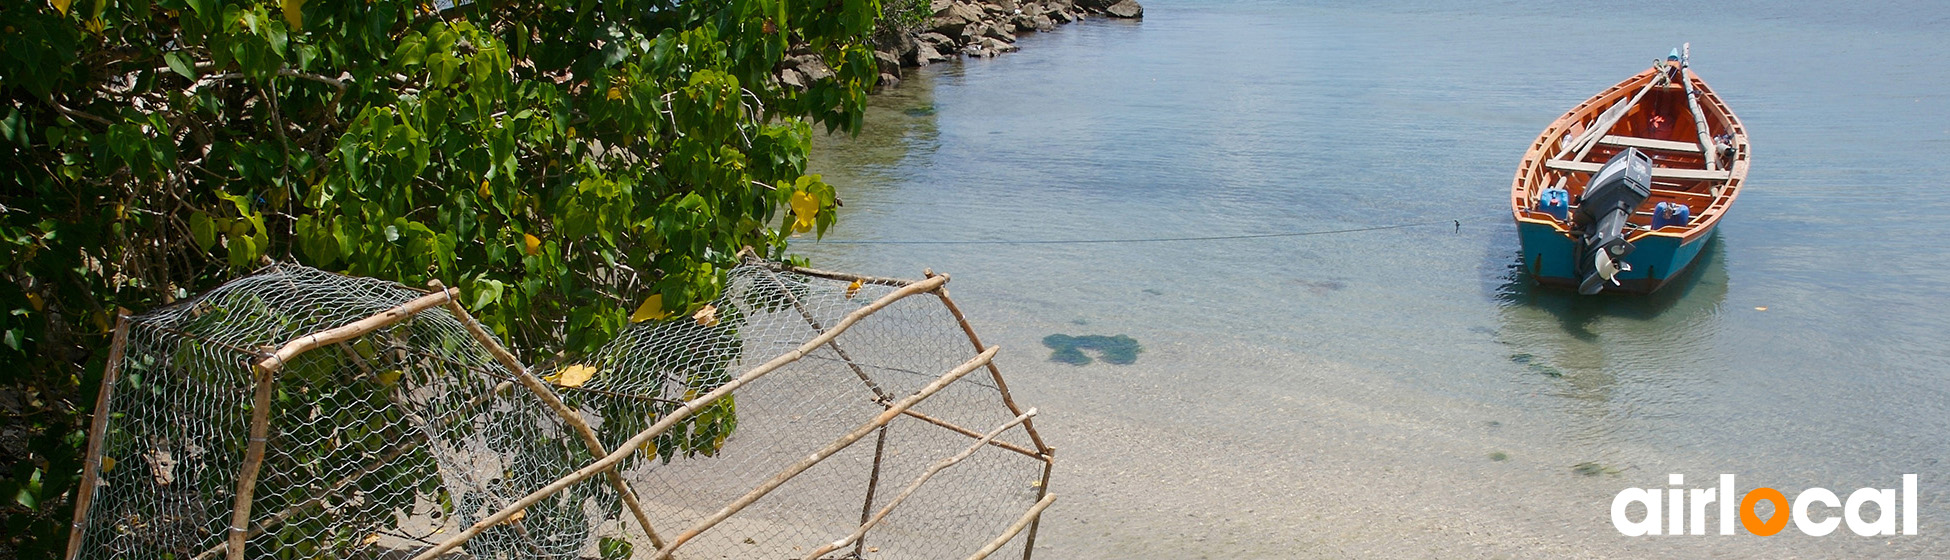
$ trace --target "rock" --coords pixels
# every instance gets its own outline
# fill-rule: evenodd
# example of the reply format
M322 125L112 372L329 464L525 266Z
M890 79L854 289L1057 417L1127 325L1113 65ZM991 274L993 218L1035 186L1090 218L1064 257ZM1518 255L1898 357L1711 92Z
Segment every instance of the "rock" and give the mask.
M913 65L918 66L925 66L933 63L947 60L948 57L939 53L933 46L923 41L917 48L911 60Z
M948 36L961 35L967 26L981 22L984 18L983 11L971 5L960 3L954 3L937 13L930 21L930 30Z
M931 0L930 5L930 10L934 15L940 15L942 11L954 4L953 0Z
M934 47L937 51L942 50L942 47L947 47L951 50L955 43L951 38L944 34L932 32L928 32L915 36L920 43Z
M1136 19L1142 17L1143 10L1136 0L1123 0L1110 6L1103 11L1108 14L1115 17Z
M795 69L804 74L809 83L815 82L833 77L835 73L816 56L808 55L793 59Z
M1006 42L1012 43L1017 39L1014 35L1003 28L1003 26L991 24L986 27L983 35L984 37L997 39Z
M1101 12L1120 1L1121 0L1074 0L1074 6L1088 11Z
M990 0L989 5L997 7L1004 13L1013 13L1021 8L1020 4L1015 0Z
M1048 16L1057 23L1062 24L1070 23L1076 20L1075 16L1068 10L1056 10L1049 13Z
M997 54L1002 53L1015 52L1021 49L1020 47L994 38L984 38L985 48Z
M880 51L876 51L873 55L882 74L890 74L898 77L901 73L900 69L901 65L900 58L894 54Z
M1040 32L1048 32L1054 30L1057 24L1048 16L1039 14L1032 18L1033 28Z
M792 69L785 69L779 75L780 83L802 91L808 89L808 82L802 73Z
M1027 14L1017 14L1010 22L1013 27L1013 32L1018 34L1031 32L1037 30L1033 21L1033 17Z
M900 84L900 80L896 75L887 73L880 73L877 87L884 90L896 87Z

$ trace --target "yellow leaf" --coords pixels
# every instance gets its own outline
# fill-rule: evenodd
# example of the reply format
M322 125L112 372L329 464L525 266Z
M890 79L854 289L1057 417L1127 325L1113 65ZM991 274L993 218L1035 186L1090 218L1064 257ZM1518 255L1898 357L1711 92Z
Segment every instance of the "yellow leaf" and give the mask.
M850 300L856 296L863 285L862 281L858 280L854 280L845 288L845 297Z
M71 0L52 0L51 2L52 6L58 10L63 16L67 15L71 4Z
M533 256L540 254L541 244L541 240L532 234L523 234L526 254Z
M566 136L570 138L574 138L577 133L575 127L571 126L566 130Z
M394 369L378 374L376 377L378 382L384 386L390 386L395 385L403 374L402 370Z
M607 89L607 98L610 100L620 100L623 96L622 90L617 87L613 86Z
M797 191L791 196L790 205L795 216L802 220L809 220L816 217L820 205L818 200L810 193L803 191Z
M490 184L488 180L482 180L478 194L484 199L491 198L492 194L490 190Z
M282 0L281 5L284 17L290 28L295 30L302 26L302 8L307 0Z
M112 470L116 464L116 460L111 456L102 456L101 471L105 473Z
M565 368L555 375L556 379L551 382L558 385L570 387L580 387L594 376L596 369L591 366L576 363Z
M717 326L720 322L716 315L717 309L712 305L707 304L691 316L700 326Z
M373 533L362 540L362 544L368 546L375 544L381 539L381 533Z
M525 508L516 511L500 524L515 524L525 519L526 512Z
M655 294L647 297L629 318L632 323L668 318L669 313L663 309L662 294Z
M37 294L29 293L26 297L34 311L39 312L44 310L44 303L41 297Z

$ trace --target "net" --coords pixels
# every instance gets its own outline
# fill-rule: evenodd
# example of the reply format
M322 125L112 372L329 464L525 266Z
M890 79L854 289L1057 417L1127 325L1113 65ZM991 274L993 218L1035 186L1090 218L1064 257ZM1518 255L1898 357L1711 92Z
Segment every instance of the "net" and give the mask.
M120 320L93 432L70 558L377 558L461 554L474 558L907 558L1028 557L1046 492L1050 454L986 353L937 278L911 281L859 277L753 261L729 271L722 296L696 316L635 324L598 352L530 371L443 292L280 264L176 305Z

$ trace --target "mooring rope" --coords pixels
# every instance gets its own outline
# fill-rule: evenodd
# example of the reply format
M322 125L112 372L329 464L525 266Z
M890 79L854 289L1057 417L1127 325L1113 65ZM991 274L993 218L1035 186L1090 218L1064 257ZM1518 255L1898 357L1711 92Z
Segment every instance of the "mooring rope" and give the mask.
M820 244L874 245L969 245L992 244L1030 245L1144 243L1210 241L1298 237L1340 234L1397 229L1453 223L1459 231L1461 220L1437 220L1420 222L1390 225L1328 230L1229 235L1149 238L1053 240L825 240L816 242Z

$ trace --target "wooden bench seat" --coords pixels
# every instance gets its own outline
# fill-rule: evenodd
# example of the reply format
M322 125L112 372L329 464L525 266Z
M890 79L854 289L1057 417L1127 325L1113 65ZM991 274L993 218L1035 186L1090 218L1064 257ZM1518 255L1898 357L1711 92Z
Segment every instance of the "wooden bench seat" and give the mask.
M1698 143L1663 140L1617 135L1608 135L1598 139L1600 144L1655 150L1697 154L1702 153L1701 147Z
M1653 178L1660 179L1724 181L1730 179L1730 172L1725 170L1681 169L1657 167L1653 167L1651 171ZM1546 160L1546 166L1552 169L1590 174L1595 173L1603 166L1599 163L1587 162L1573 162L1556 159Z

